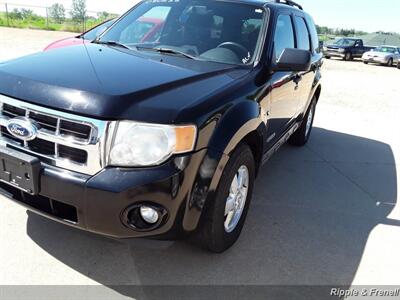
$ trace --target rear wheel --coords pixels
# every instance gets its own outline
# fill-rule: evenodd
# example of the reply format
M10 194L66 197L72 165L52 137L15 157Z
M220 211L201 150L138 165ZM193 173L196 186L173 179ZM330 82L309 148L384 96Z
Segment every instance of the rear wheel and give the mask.
M397 68L400 69L400 59L397 65Z
M198 239L202 246L212 252L219 253L223 252L230 248L238 239L242 230L250 203L255 179L255 161L251 149L246 145L242 143L233 153L224 171L214 200L205 208L204 215L199 232Z
M304 118L300 127L291 137L288 142L290 144L296 146L304 146L308 141L310 137L312 130L314 119L315 118L316 106L317 102L315 97L314 97Z
M367 64L368 64L368 61L365 61L362 63Z
M325 56L326 59L330 59L332 57L328 56Z

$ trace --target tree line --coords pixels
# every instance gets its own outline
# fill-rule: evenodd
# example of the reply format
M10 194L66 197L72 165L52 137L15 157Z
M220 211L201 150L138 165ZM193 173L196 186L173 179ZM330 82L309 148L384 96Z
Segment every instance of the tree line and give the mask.
M322 26L316 25L318 34L322 35L326 35L345 36L358 36L367 34L367 32L357 30L353 29L334 28L330 28L326 26Z
M68 17L74 21L78 22L82 22L88 18L86 4L86 0L72 0L72 6L69 14L62 4L58 3L53 4L51 7L47 8L47 13L48 15L54 22L62 24ZM42 18L36 14L35 14L33 10L24 8L20 9L16 8L8 13L9 17L16 20L33 20ZM97 18L101 20L105 20L116 16L106 12L97 13Z

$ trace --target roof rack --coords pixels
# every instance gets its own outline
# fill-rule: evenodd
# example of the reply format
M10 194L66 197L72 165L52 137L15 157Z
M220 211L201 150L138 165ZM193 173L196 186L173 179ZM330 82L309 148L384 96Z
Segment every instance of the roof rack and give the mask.
M297 3L291 0L271 0L271 2L279 3L288 5L296 7L300 9L301 10L303 10L303 7Z

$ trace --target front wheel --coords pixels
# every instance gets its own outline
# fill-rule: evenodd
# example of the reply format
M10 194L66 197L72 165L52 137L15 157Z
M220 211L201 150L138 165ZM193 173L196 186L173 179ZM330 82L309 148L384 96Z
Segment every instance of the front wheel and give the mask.
M308 141L310 137L312 130L315 116L316 108L317 101L316 101L315 97L314 97L301 124L299 129L292 135L288 142L290 144L296 146L304 146Z
M397 68L400 69L400 60L397 65Z
M349 52L345 54L344 60L347 61L351 61L353 58L351 53Z
M390 58L387 64L388 67L392 67L393 65L393 60L394 59Z
M212 252L221 253L230 248L238 239L244 225L251 199L255 177L255 161L251 150L247 145L242 144L234 151L223 172L219 186L216 192L216 195L212 202L205 207L204 215L198 235L198 239L201 245Z

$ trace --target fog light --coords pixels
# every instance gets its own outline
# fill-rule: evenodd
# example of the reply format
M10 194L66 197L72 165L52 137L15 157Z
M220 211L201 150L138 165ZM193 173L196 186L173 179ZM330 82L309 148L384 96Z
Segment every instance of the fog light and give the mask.
M159 218L159 213L154 209L150 207L146 206L141 206L140 209L140 214L144 221L150 224L154 224L158 222Z

